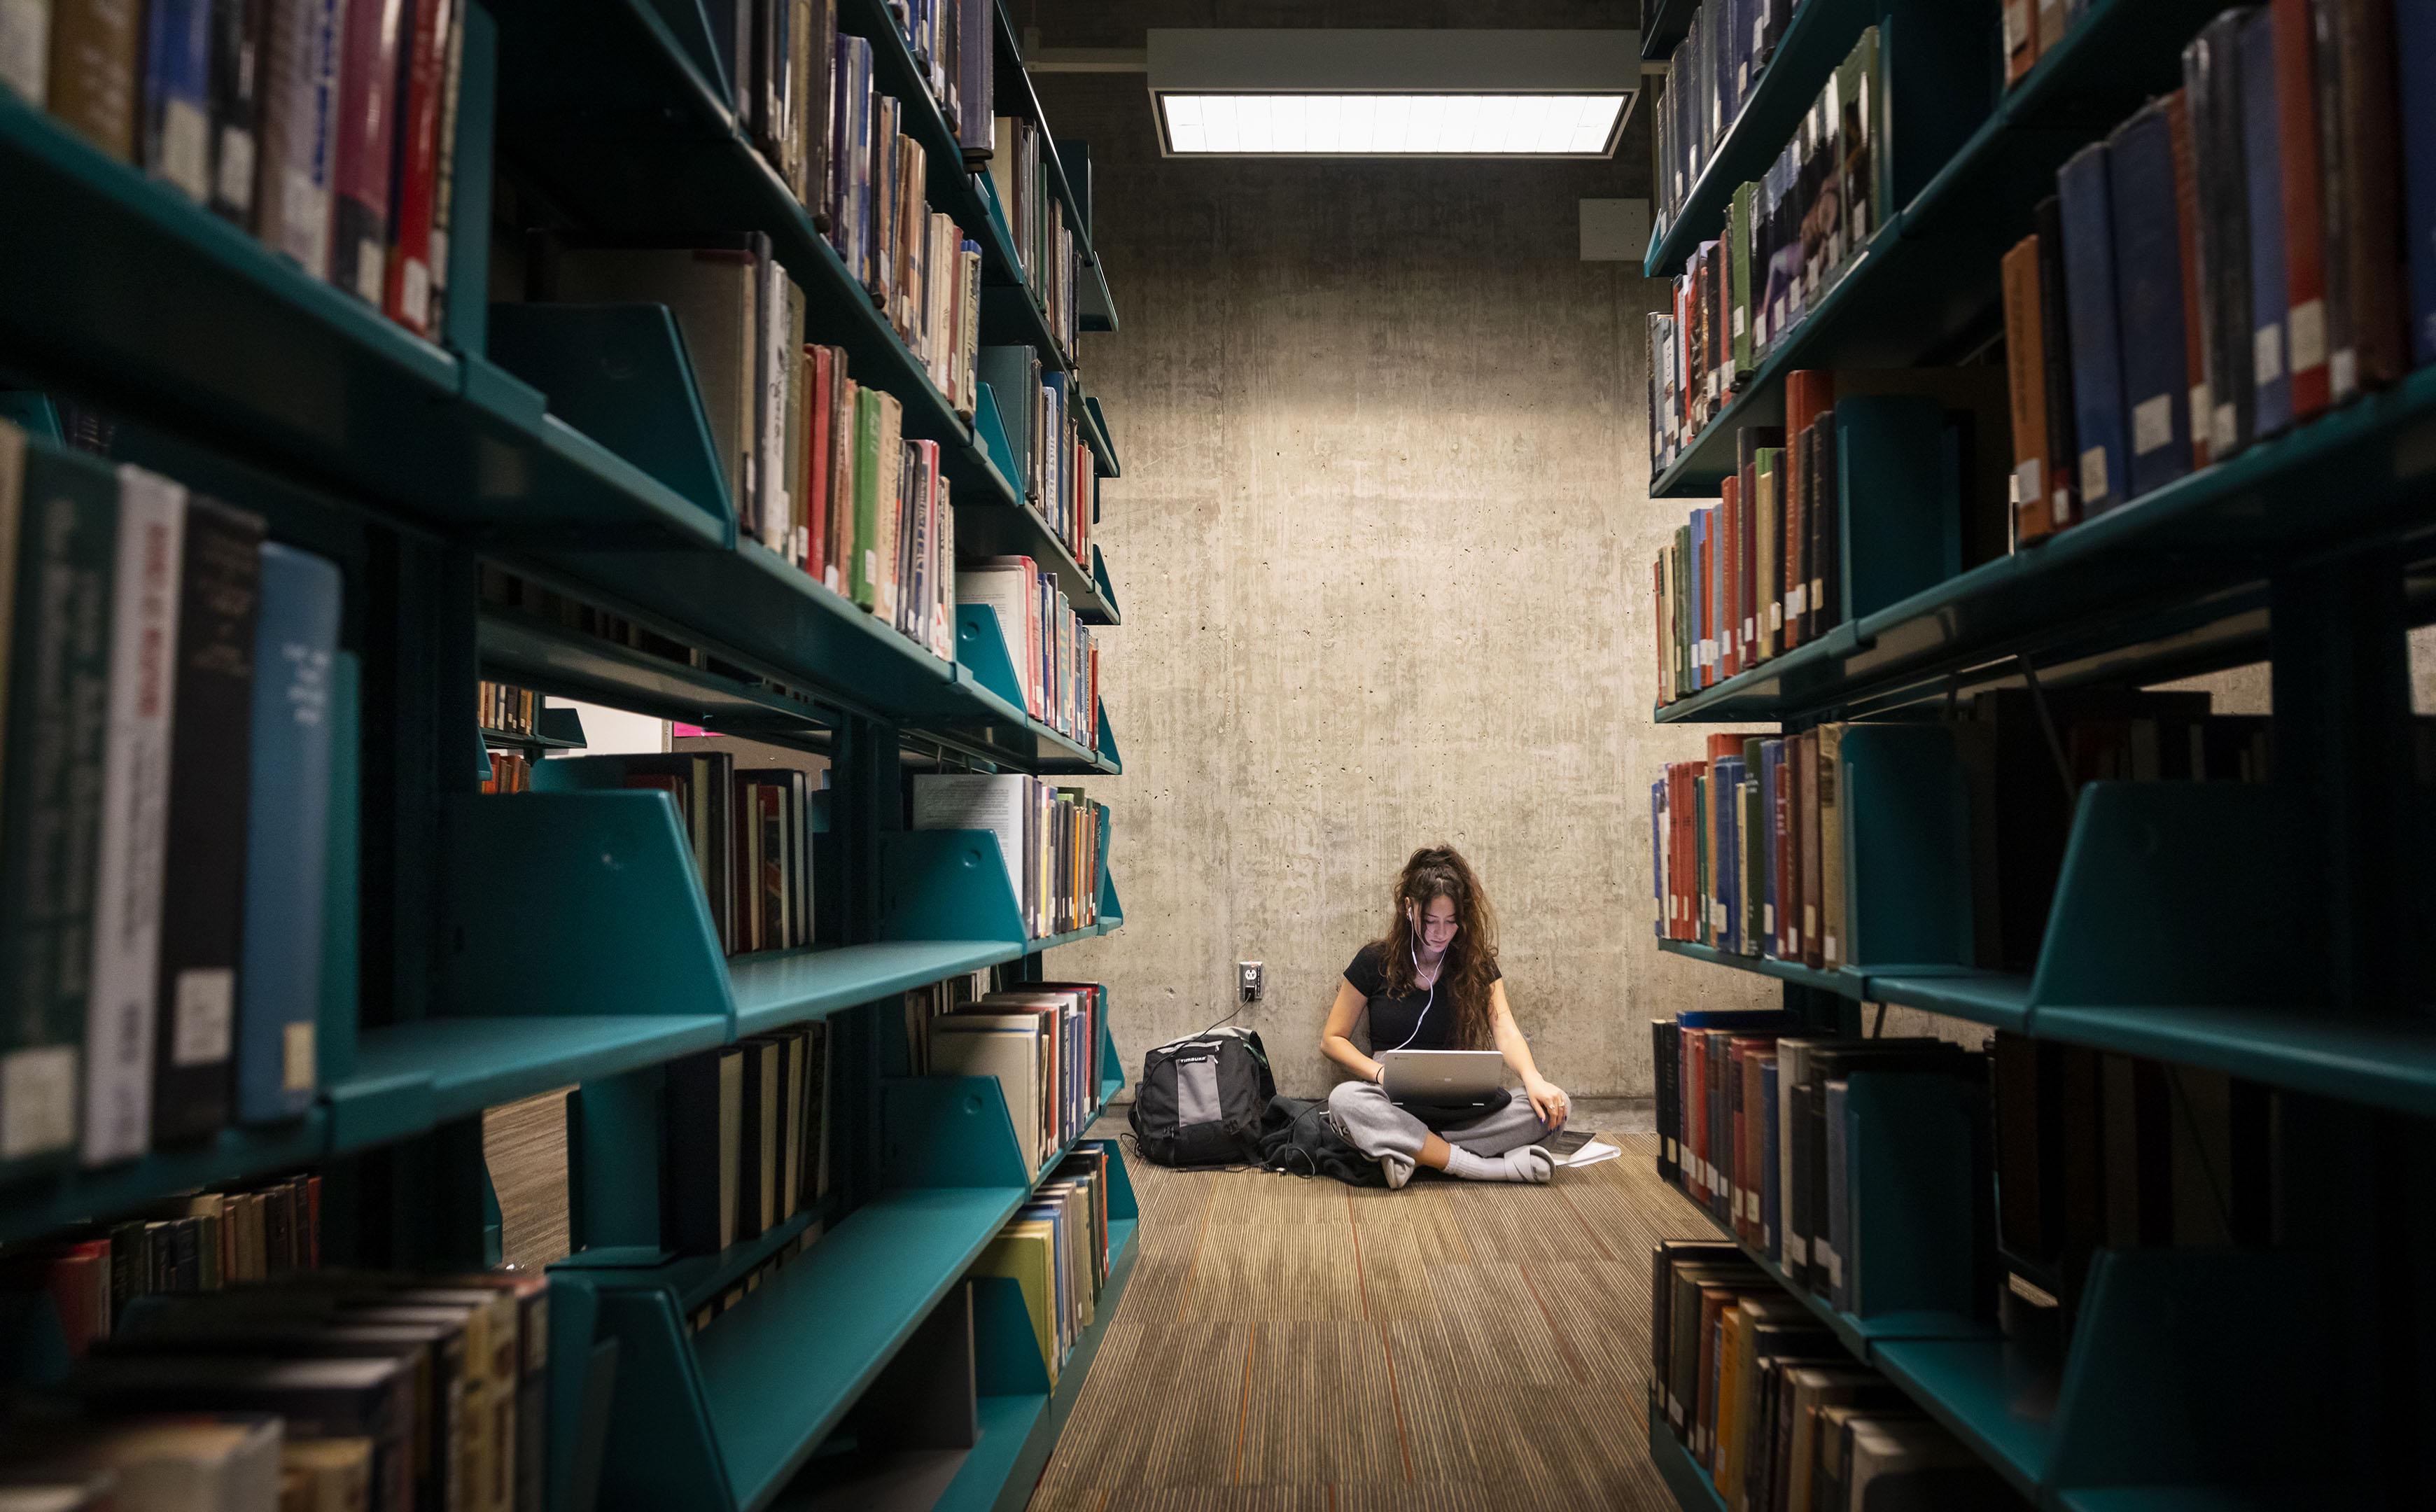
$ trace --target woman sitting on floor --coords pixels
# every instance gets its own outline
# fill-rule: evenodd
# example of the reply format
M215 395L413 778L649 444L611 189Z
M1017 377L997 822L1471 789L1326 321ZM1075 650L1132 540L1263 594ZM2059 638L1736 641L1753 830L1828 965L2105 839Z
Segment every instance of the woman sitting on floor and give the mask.
M1406 862L1394 889L1395 910L1386 937L1364 946L1347 968L1322 1034L1321 1051L1360 1079L1336 1086L1328 1102L1337 1132L1383 1167L1391 1189L1405 1186L1417 1163L1470 1179L1547 1183L1555 1161L1535 1142L1560 1128L1570 1108L1566 1093L1540 1076L1508 1006L1497 961L1493 912L1465 860L1450 847L1417 850ZM1366 1007L1371 1045L1380 1050L1496 1050L1521 1080L1524 1094L1491 1112L1436 1131L1388 1097L1383 1064L1355 1046L1349 1035Z

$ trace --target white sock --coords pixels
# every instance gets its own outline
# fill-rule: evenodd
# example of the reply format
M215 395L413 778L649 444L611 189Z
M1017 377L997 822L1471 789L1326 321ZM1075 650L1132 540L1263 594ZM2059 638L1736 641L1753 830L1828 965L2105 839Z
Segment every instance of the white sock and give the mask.
M1546 1150L1535 1145L1516 1149L1495 1156L1481 1156L1460 1146L1449 1145L1448 1173L1471 1180L1545 1184L1551 1179L1555 1162Z

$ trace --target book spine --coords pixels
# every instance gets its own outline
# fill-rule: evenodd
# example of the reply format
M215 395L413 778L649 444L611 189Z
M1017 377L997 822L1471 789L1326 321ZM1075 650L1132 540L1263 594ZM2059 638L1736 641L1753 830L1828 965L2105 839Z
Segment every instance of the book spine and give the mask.
M333 671L339 624L342 579L335 564L284 546L267 543L260 547L260 604L253 645L245 854L243 946L239 975L237 1113L241 1121L268 1121L294 1116L309 1109L317 1085L317 1011L322 955L324 878L332 798Z
M2190 436L2190 464L2193 469L2207 466L2211 456L2210 430L2213 406L2210 394L2211 342L2205 300L2206 284L2203 262L2200 199L2188 93L2180 89L2165 98L2174 178L2175 215L2182 293L2185 371L2188 391L2184 418Z
M344 26L345 0L270 0L256 221L263 240L318 279L328 278L330 218L329 191L338 81L339 43Z
M2016 244L2001 260L2000 278L2005 323L2013 462L2010 496L2016 545L2028 545L2050 533L2044 486L2046 436L2039 298L2039 246L2035 234Z
M2124 438L2122 371L2115 299L2107 147L2098 142L2070 158L2058 174L2076 420L2078 481L2083 513L2091 517L2128 499L2128 457Z
M265 94L263 63L267 47L270 0L212 0L210 79L211 210L251 233L255 230L256 183Z
M393 133L393 180L390 204L393 206L385 269L383 311L391 320L426 338L433 336L433 224L437 200L444 98L446 91L449 47L456 25L451 0L414 0L410 28L401 36L401 86L396 96L400 118Z
M852 565L853 568L852 599L866 611L875 609L878 600L879 484L881 464L881 393L865 388L856 393L855 456L852 473L854 493Z
M430 300L426 327L435 340L446 330L451 235L456 220L456 147L461 102L466 10L464 0L453 5L443 50L440 112L437 131L433 195L426 259Z
M28 443L21 430L0 426L0 552L10 552L5 768L0 791L0 947L10 989L0 1021L0 1171L14 1172L70 1149L76 1141L89 990L88 963L82 958L94 907L92 859L98 824L105 722L95 716L107 693L108 647L93 628L110 623L117 514L115 480L103 465L78 453Z
M2253 368L2255 438L2276 435L2288 426L2294 416L2287 318L2289 285L2284 207L2287 178L2283 167L2277 61L2271 13L2257 9L2242 22L2238 35L2238 81L2240 120L2246 172L2251 278L2250 346Z
M87 1022L84 1159L96 1166L145 1153L150 1130L166 825L185 496L181 485L132 467L122 467L112 608L110 667L92 950L92 996Z
M2410 326L2410 363L2414 367L2436 363L2436 90L2406 89L2398 93L2402 166L2402 241L2407 251L2407 311ZM2427 0L2395 0L2393 10L2396 75L2403 79L2426 79L2436 75L2436 5Z
M2271 0L2269 16L2275 57L2275 105L2283 184L2282 212L2287 280L2287 337L2292 417L2296 423L2323 412L2329 403L2323 194L2318 130L2317 88L2311 0Z
M2210 23L2184 52L2184 92L2191 119L2194 174L2198 184L2200 259L2207 281L2202 302L2207 311L2208 386L2212 408L2206 427L2211 459L2221 461L2249 443L2254 430L2254 371L2251 323L2249 218L2237 51L2239 15L2230 12Z
M2129 437L2128 496L2138 496L2185 475L2190 470L2189 388L2181 271L2182 264L2171 125L2162 100L2137 113L2113 134L2107 153L2110 215Z
M210 165L212 0L151 0L147 9L146 61L143 93L145 122L144 165L149 176L172 185L199 203L208 202L211 191Z
M46 102L50 66L50 42L53 0L0 0L0 85L15 90L24 101L40 109Z
M332 176L331 283L378 307L385 290L385 251L389 243L389 223L403 7L368 0L354 0L347 8L340 53L339 94Z
M2398 258L2392 253L2400 241L2400 128L2396 107L2394 10L2382 0L2320 0L2316 8L2322 80L2334 102L2324 133L2339 160L2326 175L2325 215L2330 298L2340 266L2345 316L2344 339L2329 354L2330 386L2337 399L2396 383L2408 369Z
M263 520L197 495L187 504L180 587L159 959L151 1136L156 1147L197 1139L228 1123L247 864L249 756Z
M55 0L50 22L49 110L93 145L121 162L136 163L139 151L139 69L143 61L143 9L137 0Z

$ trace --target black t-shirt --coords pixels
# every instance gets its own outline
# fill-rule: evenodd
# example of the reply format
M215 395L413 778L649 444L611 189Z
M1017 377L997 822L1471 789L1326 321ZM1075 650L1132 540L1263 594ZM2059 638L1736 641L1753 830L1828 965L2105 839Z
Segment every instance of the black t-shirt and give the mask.
M1443 1050L1452 1049L1456 1015L1442 973L1434 996L1432 989L1409 989L1401 996L1384 995L1383 947L1376 943L1364 946L1344 972L1345 980L1367 999L1372 1055L1395 1049ZM1503 975L1493 961L1488 970L1492 982Z

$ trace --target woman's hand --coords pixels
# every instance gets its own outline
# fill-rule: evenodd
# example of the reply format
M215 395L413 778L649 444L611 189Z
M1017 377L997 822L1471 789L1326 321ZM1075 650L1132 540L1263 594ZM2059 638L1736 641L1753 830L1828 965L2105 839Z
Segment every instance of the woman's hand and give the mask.
M1570 1099L1560 1088L1541 1077L1535 1075L1525 1078L1524 1088L1536 1114L1544 1127L1552 1131L1563 1123L1570 1111Z

